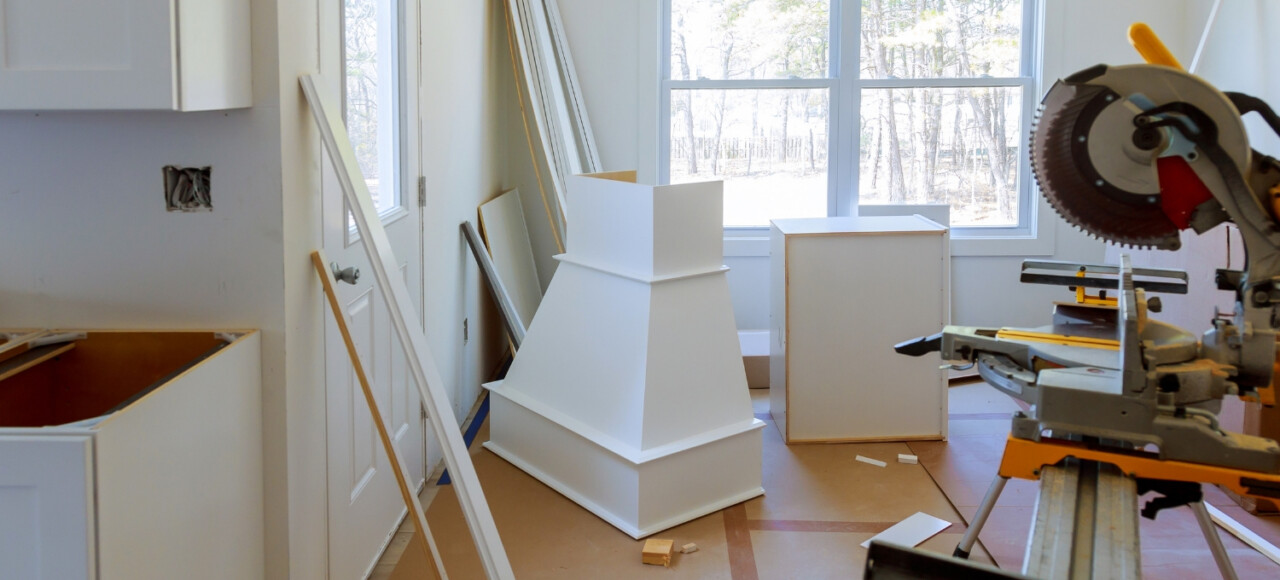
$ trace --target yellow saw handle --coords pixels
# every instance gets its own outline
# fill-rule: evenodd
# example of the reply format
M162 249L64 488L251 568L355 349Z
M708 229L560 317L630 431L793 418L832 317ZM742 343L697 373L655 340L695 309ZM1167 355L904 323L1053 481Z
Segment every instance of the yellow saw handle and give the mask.
M1179 69L1183 69L1182 65L1147 24L1138 22L1131 25L1128 31L1128 36L1130 42L1147 63L1168 66Z

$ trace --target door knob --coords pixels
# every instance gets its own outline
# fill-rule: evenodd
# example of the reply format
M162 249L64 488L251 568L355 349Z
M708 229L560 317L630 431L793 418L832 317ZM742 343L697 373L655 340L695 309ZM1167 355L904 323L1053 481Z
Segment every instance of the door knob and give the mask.
M335 261L330 264L334 276L338 281L353 285L355 285L360 277L360 273L359 269L354 267L340 268Z

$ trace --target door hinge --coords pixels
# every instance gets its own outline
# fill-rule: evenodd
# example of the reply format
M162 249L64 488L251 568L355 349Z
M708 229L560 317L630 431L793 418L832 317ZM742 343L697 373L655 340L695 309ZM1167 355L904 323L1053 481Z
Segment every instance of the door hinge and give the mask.
M420 208L425 207L426 199L425 176L419 176L418 181L418 204Z
M428 416L425 406L420 406L420 419L425 422L427 420Z

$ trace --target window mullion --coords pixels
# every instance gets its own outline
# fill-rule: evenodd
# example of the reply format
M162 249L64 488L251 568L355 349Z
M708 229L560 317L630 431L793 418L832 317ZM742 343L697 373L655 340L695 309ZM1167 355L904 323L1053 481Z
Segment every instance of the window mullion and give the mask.
M829 170L833 178L833 184L829 193L828 215L843 216L856 214L856 207L858 203L859 155L860 93L857 84L859 73L861 3L856 0L836 0L842 9L835 24L839 29L840 52L840 63L838 88L833 93L833 99L839 98L839 107L833 107L833 115L838 121L832 120L834 134L828 138L836 143L835 152L829 160Z

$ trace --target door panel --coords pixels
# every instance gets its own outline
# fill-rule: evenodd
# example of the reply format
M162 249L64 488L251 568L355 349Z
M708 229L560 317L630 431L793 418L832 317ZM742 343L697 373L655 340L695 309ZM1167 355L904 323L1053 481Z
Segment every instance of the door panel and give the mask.
M397 31L398 23L408 21L400 10L417 14L416 1L398 0L320 0L320 73L336 86L317 88L344 96L344 117L368 188L375 197L400 273L419 308L422 300L421 211L417 204L416 185L419 170L416 130L417 107L416 96L416 51L397 48L392 39L404 46L417 46L416 26ZM325 338L327 415L329 579L361 578L368 573L405 512L392 469L374 427L370 413L335 321L326 315ZM323 243L326 256L341 268L354 267L363 273L354 284L339 283L335 289L346 312L356 346L387 429L398 448L415 488L425 480L424 433L419 395L407 371L405 353L395 335L388 306L374 280L363 245L356 236L328 155L322 155ZM357 26L362 37L352 40L342 26ZM418 312L406 312L409 323L422 324Z

